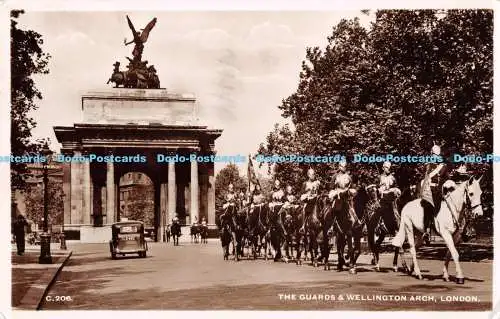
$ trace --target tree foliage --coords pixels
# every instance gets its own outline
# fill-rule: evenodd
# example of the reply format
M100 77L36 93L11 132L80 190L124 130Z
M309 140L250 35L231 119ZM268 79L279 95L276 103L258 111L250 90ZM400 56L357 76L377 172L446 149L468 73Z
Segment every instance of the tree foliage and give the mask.
M36 126L36 122L29 115L30 112L37 109L36 100L42 99L42 95L35 85L32 76L38 74L46 74L49 72L47 67L50 55L43 52L42 48L43 40L40 34L32 30L25 30L18 28L18 23L16 20L24 11L15 10L11 12L11 151L13 156L20 156L38 152L40 148L40 144L31 141L31 130ZM25 178L29 176L27 167L25 163L11 163L11 184L14 189L22 189L26 187Z
M343 154L350 160L354 154L428 155L434 142L439 143L446 157L455 152L460 154L493 153L493 10L384 10L376 12L375 19L369 28L362 26L357 18L350 20L345 19L333 27L326 48L307 48L297 91L284 99L279 107L283 117L289 119L293 125L276 125L259 149L259 153L269 155L301 154L310 155ZM274 174L284 182L299 187L306 178L305 172L310 165L294 163L281 163L274 166ZM398 182L404 187L422 178L422 165L395 165ZM354 177L367 184L375 181L381 167L381 163L372 165L362 164L348 164ZM324 185L330 183L335 168L335 164L311 164ZM471 168L482 171L490 169L485 165Z
M129 191L129 196L126 200L125 206L127 205L123 213L126 218L133 220L143 221L146 227L155 225L154 221L155 217L154 208L154 189L152 185L136 185Z
M64 195L62 186L62 182L55 180L49 178L48 186L48 225L62 225L64 214ZM44 214L44 185L31 185L25 188L25 197L26 215L27 219L37 224L42 225Z

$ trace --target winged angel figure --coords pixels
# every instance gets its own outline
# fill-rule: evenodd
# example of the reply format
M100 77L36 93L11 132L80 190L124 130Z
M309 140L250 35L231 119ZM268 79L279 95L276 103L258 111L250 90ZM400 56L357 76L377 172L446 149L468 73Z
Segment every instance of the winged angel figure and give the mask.
M136 30L130 19L127 14L126 17L130 28L132 32L133 36L133 40L129 42L125 39L123 44L128 45L134 43L135 45L134 49L132 53L134 62L138 62L141 61L143 49L144 49L144 44L147 40L150 32L153 28L157 22L157 18L152 19L143 30L142 28L140 33Z

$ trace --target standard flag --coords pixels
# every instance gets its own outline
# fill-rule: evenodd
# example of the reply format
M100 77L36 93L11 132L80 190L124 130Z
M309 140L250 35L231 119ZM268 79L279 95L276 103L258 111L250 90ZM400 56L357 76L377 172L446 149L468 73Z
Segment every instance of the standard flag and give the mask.
M249 153L248 173L247 171L248 180L248 184L249 190L251 190L255 188L255 185L259 185L260 186L259 180L257 178L253 165L250 154Z

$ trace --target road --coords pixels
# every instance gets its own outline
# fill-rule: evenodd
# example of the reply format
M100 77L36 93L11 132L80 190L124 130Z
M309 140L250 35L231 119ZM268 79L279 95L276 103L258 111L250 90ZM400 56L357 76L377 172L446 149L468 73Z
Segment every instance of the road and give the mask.
M467 280L464 285L458 285L453 282L443 282L441 278L442 261L435 259L421 259L420 266L425 279L421 281L402 273L395 273L390 269L392 256L384 253L381 259L382 272L376 273L370 264L371 256L364 254L359 257L358 275L351 275L347 271L337 272L333 265L330 271L324 271L322 267L316 269L307 263L301 266L262 260L223 261L220 243L214 241L204 245L185 243L175 247L164 243L150 243L147 259L133 258L111 260L107 244L74 244L73 255L48 294L49 301L44 302L41 309L122 310L220 310L224 309L245 310L316 310L320 309L369 310L491 310L492 295L492 260L461 263ZM468 301L454 302L448 300L456 296L467 296ZM450 275L454 275L454 264L450 262Z

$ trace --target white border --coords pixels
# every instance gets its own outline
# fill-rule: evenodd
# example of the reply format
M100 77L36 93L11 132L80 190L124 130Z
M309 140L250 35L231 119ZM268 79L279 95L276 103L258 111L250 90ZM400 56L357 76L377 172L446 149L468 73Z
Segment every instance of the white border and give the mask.
M445 1L441 0L409 1L356 1L284 0L278 1L264 0L232 1L228 0L152 1L141 0L101 1L38 0L8 1L0 2L0 48L1 52L0 69L4 81L0 81L0 136L3 140L0 144L0 154L10 154L9 134L10 136L10 122L9 101L9 77L5 76L10 74L9 55L9 32L10 28L9 9L23 9L30 11L158 11L169 10L174 11L189 10L202 11L217 10L224 11L241 10L264 11L296 11L382 9L388 8L397 9L439 8L483 8L498 9L498 2L481 0L471 1ZM250 318L255 316L275 318L279 315L288 318L322 318L334 316L344 319L364 317L375 318L418 318L432 314L428 312L355 312L337 311L330 313L312 311L302 312L269 312L241 311L237 313L233 311L209 312L183 311L182 314L171 311L150 311L146 312L124 311L118 314L124 318L137 318L146 315L150 318L166 318L176 316L187 316L223 318L246 317ZM0 224L0 235L5 243L0 250L4 277L9 284L3 286L1 293L0 310L7 318L12 318L13 312L4 310L11 308L11 297L10 284L11 280L10 261L10 195L10 176L8 166L0 164L0 209L3 213L4 222ZM89 311L37 312L17 311L14 318L66 318L70 316L74 319L88 318ZM457 319L474 317L481 318L494 318L487 312L433 312L432 315ZM500 283L498 263L495 257L493 284L494 282L493 297L495 310L500 313L500 301L497 287ZM495 11L495 48L497 43L499 16ZM500 154L499 142L497 137L494 141L494 154ZM495 105L499 91L498 81L494 81ZM495 112L494 127L495 131L500 128L497 112ZM92 312L92 315L103 316L109 315L109 311ZM494 50L495 72L499 55L498 50ZM499 229L500 218L494 217L495 229ZM499 180L500 175L495 166L494 173L495 182ZM497 256L500 248L495 237L495 256ZM494 204L498 206L500 199L495 197Z

